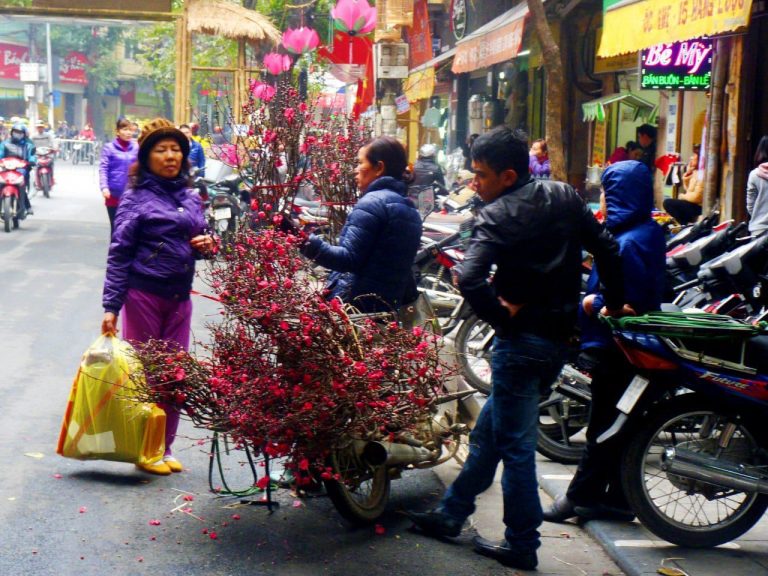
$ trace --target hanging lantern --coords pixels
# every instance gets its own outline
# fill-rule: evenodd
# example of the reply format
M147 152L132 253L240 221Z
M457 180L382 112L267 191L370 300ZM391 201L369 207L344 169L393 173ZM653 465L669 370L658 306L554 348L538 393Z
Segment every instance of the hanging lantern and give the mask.
M278 75L290 69L292 62L291 58L287 55L274 52L266 55L263 61L264 65L269 73L273 75Z
M276 92L276 88L263 82L251 80L250 85L250 90L253 97L257 99L260 99L265 102L269 102L274 96Z
M377 12L376 8L370 6L366 0L339 0L337 4L331 11L331 15L334 20L335 28L351 35L365 34L374 30L376 23Z
M297 29L289 29L284 32L282 40L283 46L290 52L294 54L303 54L316 48L320 43L319 34L313 29L305 27L301 27Z

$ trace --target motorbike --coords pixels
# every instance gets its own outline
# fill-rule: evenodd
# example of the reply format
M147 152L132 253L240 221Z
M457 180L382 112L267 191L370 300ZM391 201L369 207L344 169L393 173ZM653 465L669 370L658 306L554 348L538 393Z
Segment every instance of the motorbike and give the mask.
M768 507L768 437L763 426L768 409L768 337L762 328L726 316L702 313L693 314L660 312L632 318L607 319L617 343L638 372L617 404L619 415L611 428L597 439L601 443L626 427L631 430L622 462L622 484L630 506L644 526L660 537L677 545L696 548L716 546L739 537L750 529L762 516Z
M54 158L57 151L52 148L42 146L38 148L36 153L37 157L37 164L35 182L36 189L42 191L45 198L50 198L50 192L54 183L53 172Z
M239 220L242 213L239 199L240 195L239 187L241 180L240 176L236 174L231 174L218 181L207 184L207 216L210 228L220 236L223 245L229 244L237 230Z
M330 465L343 480L328 479L323 481L328 495L338 512L348 521L359 526L375 522L385 510L389 499L391 479L399 478L404 470L434 467L453 459L463 465L469 450L468 435L480 411L481 407L474 398L476 391L465 383L461 378L453 377L448 379L442 389L436 395L427 415L419 421L411 431L390 433L375 431L367 438L350 438L348 444L330 454ZM353 321L374 316L370 314L351 315Z
M23 219L23 209L20 205L25 184L24 171L28 167L28 163L20 158L11 156L0 159L0 207L5 232L10 233L12 228L18 228L20 219Z

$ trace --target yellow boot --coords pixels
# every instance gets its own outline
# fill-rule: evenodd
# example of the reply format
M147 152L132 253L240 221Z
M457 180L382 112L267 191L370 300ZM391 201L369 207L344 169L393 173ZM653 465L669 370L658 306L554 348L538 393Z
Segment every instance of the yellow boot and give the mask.
M149 464L137 463L136 466L139 469L147 473L158 475L166 476L171 474L171 468L164 461L159 461Z

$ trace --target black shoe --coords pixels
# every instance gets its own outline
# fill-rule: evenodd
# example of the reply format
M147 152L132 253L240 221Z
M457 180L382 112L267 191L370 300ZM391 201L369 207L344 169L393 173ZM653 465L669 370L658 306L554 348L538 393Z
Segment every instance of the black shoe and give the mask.
M538 563L537 555L535 551L523 553L514 550L509 547L509 543L505 540L494 542L478 536L473 539L475 551L480 554L495 559L503 565L524 570L534 570Z
M457 537L461 532L463 524L464 523L439 511L430 511L422 513L406 511L406 516L411 519L414 524L420 531L429 536L446 537Z
M601 520L625 522L632 522L635 518L634 513L630 510L622 508L614 507L602 504L592 506L575 506L574 510L580 519L587 520Z
M543 517L544 521L556 523L562 523L569 519L577 516L573 503L568 499L566 495L562 494L557 496L549 508L543 511Z

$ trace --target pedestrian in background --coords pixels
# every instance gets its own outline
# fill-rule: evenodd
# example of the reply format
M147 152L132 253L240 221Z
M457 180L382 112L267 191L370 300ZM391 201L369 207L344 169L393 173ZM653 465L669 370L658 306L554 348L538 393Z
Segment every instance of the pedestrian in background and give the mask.
M768 134L760 139L754 158L754 169L750 172L747 183L746 202L747 211L750 215L749 230L751 234L762 234L768 227Z
M206 159L202 145L194 139L190 126L186 124L182 124L179 128L189 140L190 144L189 164L191 169L197 169L197 175L204 176Z
M663 203L664 210L677 220L680 224L685 225L694 221L701 215L702 211L704 181L700 178L698 167L700 146L697 145L693 147L694 153L689 160L688 166L682 178L684 191L675 198L666 198Z
M543 178L548 179L551 175L551 170L550 161L548 155L548 149L546 139L537 139L532 144L529 153L529 173L534 178Z
M104 146L102 150L99 169L100 188L104 199L110 223L111 234L114 230L115 218L118 205L128 183L128 174L130 166L136 162L139 146L132 138L133 132L133 124L125 118L119 118L116 124L116 138Z
M597 438L609 429L619 414L616 405L636 372L613 340L610 330L597 319L605 301L601 281L603 276L601 264L592 268L580 314L581 334L581 352L578 364L592 375L592 399L586 436L587 442L576 473L565 495L559 495L544 515L545 521L562 522L570 518L630 521L634 518L620 481L622 450L632 432L628 427L603 443L597 444ZM640 161L625 161L609 166L602 175L601 207L607 227L614 235L619 244L623 263L624 289L626 303L639 314L659 310L664 288L666 249L663 229L651 218L654 198L651 173Z
M123 336L126 340L143 343L151 339L163 340L184 350L189 348L192 311L190 296L197 258L212 251L214 244L213 237L209 236L200 198L189 188L188 157L190 149L188 138L166 119L158 118L145 125L139 139L138 163L131 170L131 185L122 198L116 217L114 233L109 249L103 295L104 315L101 328L103 334L116 334L118 314L123 316ZM146 472L162 475L183 471L182 465L173 455L172 448L179 422L181 406L173 404L159 404L166 412L165 454L163 460L150 465L136 465Z
M652 175L655 173L656 149L657 128L650 124L646 123L638 127L636 131L637 135L637 141L642 148L643 154L640 160L642 162L648 167Z
M458 286L477 316L491 324L495 331L491 364L493 388L470 435L471 450L461 472L445 494L436 511L409 514L415 525L430 537L458 536L466 519L475 511L475 498L492 485L499 462L504 464L502 479L505 537L500 543L475 537L475 550L508 566L529 570L537 567L542 511L537 485L535 461L541 392L549 387L563 366L567 340L575 328L581 281L582 246L591 252L604 274L606 308L618 315L623 309L622 265L616 240L601 227L575 190L565 182L532 179L529 174L529 152L526 135L502 126L479 137L471 148L477 193L486 204L479 212L466 255L458 271ZM492 282L488 282L493 264L497 266Z

